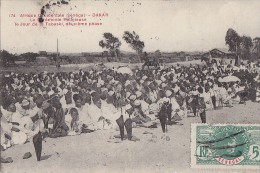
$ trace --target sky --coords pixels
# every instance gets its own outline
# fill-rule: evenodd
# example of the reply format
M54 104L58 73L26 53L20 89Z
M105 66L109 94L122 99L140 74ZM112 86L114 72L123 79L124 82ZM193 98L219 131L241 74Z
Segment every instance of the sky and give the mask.
M105 50L100 47L98 43L102 38L103 32L110 32L115 36L119 38L122 43L120 49L124 51L134 51L125 42L122 38L124 31L134 31L140 36L140 40L144 41L145 45L144 51L152 52L158 50L165 52L180 51L206 51L215 48L228 48L225 44L225 35L228 28L233 28L240 36L245 35L254 38L260 35L260 0L237 0L233 1L221 0L197 0L193 1L189 0L164 0L136 1L98 0L96 1L70 0L69 5L53 6L45 14L58 14L77 13L82 14L103 13L107 13L109 17L101 17L95 18L91 17L87 17L87 21L92 22L102 22L102 26L83 26L79 27L49 26L15 26L15 23L28 23L31 18L22 18L19 14L39 14L42 6L49 2L49 0L1 0L1 48L13 53L48 51L52 52L56 51L56 40L59 39L59 52L66 53L95 52ZM15 18L9 15L15 13Z

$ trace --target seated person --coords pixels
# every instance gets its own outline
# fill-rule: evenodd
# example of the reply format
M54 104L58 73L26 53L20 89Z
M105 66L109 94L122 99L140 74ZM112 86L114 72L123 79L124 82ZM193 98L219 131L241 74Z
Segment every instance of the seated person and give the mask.
M65 118L66 123L69 128L68 135L77 135L81 133L81 128L82 124L80 124L79 119L79 114L76 108L71 108L69 114L70 115L66 115Z
M141 107L141 102L139 100L135 100L134 104L134 108L132 113L131 113L130 117L132 117L132 121L136 123L137 124L141 124L146 123L152 120L151 119L151 118L144 114Z
M53 118L53 127L54 128L50 129L49 136L53 138L66 136L69 129L65 122L65 114L61 104L58 96L53 96L50 101L51 101L51 106L52 112L51 110L51 115L48 115Z

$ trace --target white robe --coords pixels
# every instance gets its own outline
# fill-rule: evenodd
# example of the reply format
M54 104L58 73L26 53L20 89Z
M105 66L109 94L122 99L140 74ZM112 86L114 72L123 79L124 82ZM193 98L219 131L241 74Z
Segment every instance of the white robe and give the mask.
M115 115L118 111L113 104L109 104L105 101L101 101L101 110L103 114L104 118L105 118L112 121L114 123L116 119L117 119Z

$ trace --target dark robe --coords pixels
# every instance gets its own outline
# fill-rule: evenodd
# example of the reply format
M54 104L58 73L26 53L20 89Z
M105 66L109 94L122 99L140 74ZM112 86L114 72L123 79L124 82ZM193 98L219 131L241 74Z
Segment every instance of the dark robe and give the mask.
M65 114L60 104L60 107L57 107L56 110L54 110L53 121L53 129L51 129L49 136L50 137L54 137L52 138L66 136L69 129L65 122ZM54 109L56 108L52 108Z

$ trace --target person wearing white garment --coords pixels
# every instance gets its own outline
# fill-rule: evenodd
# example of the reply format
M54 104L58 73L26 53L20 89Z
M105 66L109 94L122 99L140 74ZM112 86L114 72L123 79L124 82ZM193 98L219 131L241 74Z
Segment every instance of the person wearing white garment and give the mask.
M97 130L98 129L107 129L111 128L112 124L111 125L111 120L110 120L104 117L108 117L106 116L106 112L102 112L101 106L101 102L100 97L98 93L94 92L93 94L92 92L92 99L93 103L89 106L88 111L89 116L92 118L93 123Z
M142 111L146 114L149 114L148 110L149 112L149 104L145 101L144 100L142 94L142 92L138 91L134 94L136 94L136 99L139 100L140 100L141 106Z
M99 97L101 97L101 109L103 113L106 113L102 115L105 117L103 118L110 120L111 122L111 127L115 128L116 126L117 128L116 119L119 117L116 117L116 113L121 111L117 109L116 109L114 105L111 103L109 103L105 100L107 100L107 96L104 94L103 94Z
M204 100L206 105L206 109L209 110L213 110L213 107L211 95L210 88L208 83L205 84L204 95Z
M75 102L74 106L69 109L68 108L68 113L65 117L65 121L68 122L72 121L71 120L70 110L71 108L75 108L78 112L78 125L80 129L85 128L83 129L96 130L96 126L95 128L93 120L91 116L89 116L88 109L88 108L87 104L83 105L82 104L83 98L78 94L74 94L73 96L74 104Z
M10 138L11 142L9 145L8 140L4 142L7 142L6 145L8 148L10 145L19 145L23 144L33 135L33 131L30 129L26 129L28 128L27 124L23 124L25 123L24 119L20 118L23 117L17 112L16 111L15 105L13 103L9 102L10 103L9 105L5 105L6 109L7 110L3 109L0 111L3 112L3 116L1 117L1 121L2 131L3 129L6 133L6 134L10 136ZM33 125L31 120L30 128L31 126L31 129Z
M20 112L23 116L34 117L37 113L39 110L39 109L35 104L33 108L31 108L31 103L29 102L33 102L26 99L25 98L22 102L21 107L22 107L22 111L21 109Z
M168 90L166 91L167 93L166 95L169 99L170 97L170 102L172 105L172 107L173 117L176 113L178 116L182 116L184 115L184 111L180 109L180 106L177 101L174 95L175 95L172 91Z

